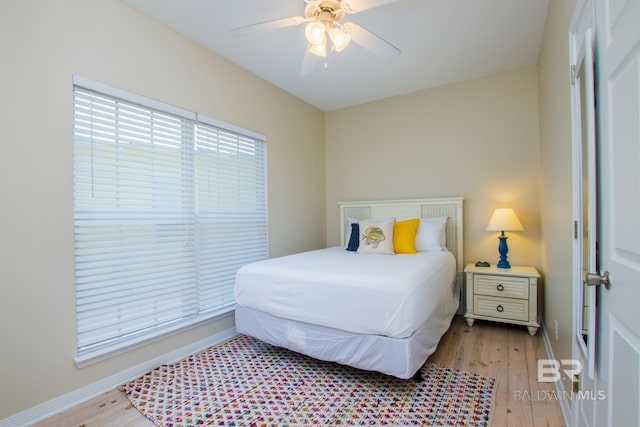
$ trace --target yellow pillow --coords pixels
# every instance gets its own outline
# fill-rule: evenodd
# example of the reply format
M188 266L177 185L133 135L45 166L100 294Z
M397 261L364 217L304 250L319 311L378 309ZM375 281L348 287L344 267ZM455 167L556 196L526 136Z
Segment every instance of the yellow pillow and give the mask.
M400 253L410 254L417 253L415 246L415 239L418 226L420 221L419 218L406 220L394 222L393 237L393 246L396 254L402 254Z

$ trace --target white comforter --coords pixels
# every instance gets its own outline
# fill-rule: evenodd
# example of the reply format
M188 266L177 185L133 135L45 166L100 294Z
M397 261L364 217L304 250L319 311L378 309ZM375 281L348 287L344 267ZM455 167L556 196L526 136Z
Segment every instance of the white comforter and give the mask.
M451 300L455 279L455 259L450 252L420 252L416 254L390 255L359 254L347 251L340 246L256 262L242 267L236 276L235 295L237 304L282 318L333 328L359 334L371 334L399 338L406 338L422 325L442 300Z

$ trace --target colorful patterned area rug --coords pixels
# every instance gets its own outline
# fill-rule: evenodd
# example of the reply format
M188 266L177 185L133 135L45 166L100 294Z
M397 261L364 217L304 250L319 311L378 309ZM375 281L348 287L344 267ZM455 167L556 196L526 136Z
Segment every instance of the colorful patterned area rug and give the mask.
M225 426L376 425L478 426L489 426L495 385L494 379L426 363L420 370L425 381L403 380L377 373L364 371L329 362L324 362L241 335L219 346L212 347L173 364L163 365L120 387L139 411L158 426L198 426L202 425Z

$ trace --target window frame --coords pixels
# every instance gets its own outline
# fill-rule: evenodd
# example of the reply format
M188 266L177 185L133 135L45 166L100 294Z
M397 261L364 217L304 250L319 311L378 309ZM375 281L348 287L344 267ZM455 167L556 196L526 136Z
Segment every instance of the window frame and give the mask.
M253 260L268 258L268 219L266 137L262 134L193 112L119 89L79 76L73 75L74 155L74 241L76 245L75 261L76 279L76 312L78 316L78 294L83 285L79 283L78 256L79 251L78 240L76 185L76 154L77 148L76 113L76 87L93 92L147 109L170 115L193 124L193 130L190 135L190 140L182 136L182 150L192 150L190 163L185 170L184 165L180 166L181 174L191 174L192 181L189 188L193 207L191 221L198 222L198 213L196 165L197 152L196 129L200 126L208 130L214 128L248 141L255 141L256 151L254 155L255 191L256 218L252 225L261 229ZM196 314L161 326L152 327L148 331L144 330L107 340L102 344L80 347L81 321L77 320L76 329L77 335L76 356L74 360L77 366L83 367L128 351L132 349L175 334L227 315L234 310L235 304L232 284L230 290L231 300L216 307L202 310L199 303L201 290L200 275L195 284ZM225 288L228 296L230 275L235 273L227 272ZM195 269L199 271L203 268L197 265L198 260L192 260L196 265ZM192 234L199 233L196 223ZM199 237L195 237L196 241L193 245L198 246ZM246 168L245 162L237 168ZM251 155L242 154L246 157Z

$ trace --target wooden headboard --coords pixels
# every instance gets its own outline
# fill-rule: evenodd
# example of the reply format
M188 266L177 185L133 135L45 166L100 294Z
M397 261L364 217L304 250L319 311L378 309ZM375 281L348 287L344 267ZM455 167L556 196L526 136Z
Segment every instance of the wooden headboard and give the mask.
M464 266L463 261L463 198L459 197L446 198L367 201L345 202L338 203L340 211L340 236L341 245L345 244L344 240L349 218L365 219L394 217L398 220L444 216L448 216L446 228L446 241L447 249L455 256L458 273L461 277Z

